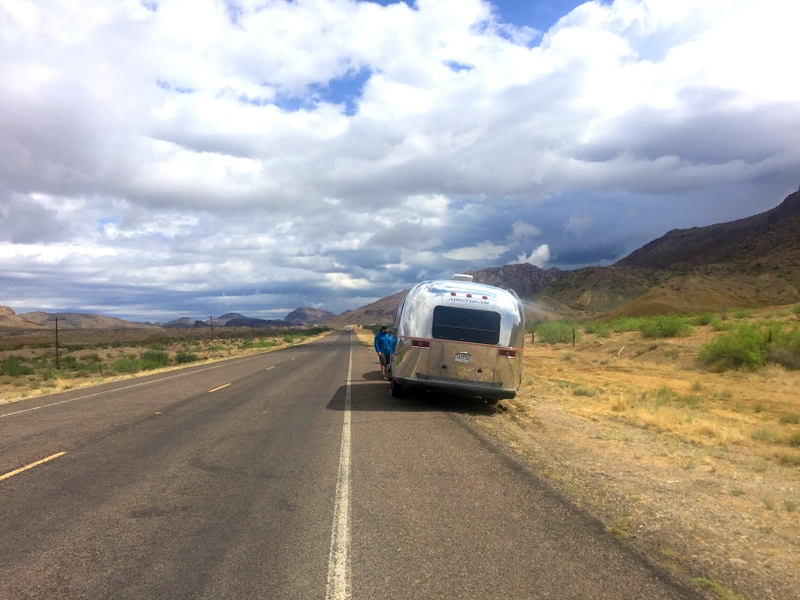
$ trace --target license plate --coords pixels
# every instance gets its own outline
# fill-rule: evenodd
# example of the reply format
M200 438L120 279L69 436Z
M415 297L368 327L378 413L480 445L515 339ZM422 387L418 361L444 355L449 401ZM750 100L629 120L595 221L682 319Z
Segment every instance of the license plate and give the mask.
M463 352L460 352L455 354L455 362L470 363L471 361L471 356L467 353Z

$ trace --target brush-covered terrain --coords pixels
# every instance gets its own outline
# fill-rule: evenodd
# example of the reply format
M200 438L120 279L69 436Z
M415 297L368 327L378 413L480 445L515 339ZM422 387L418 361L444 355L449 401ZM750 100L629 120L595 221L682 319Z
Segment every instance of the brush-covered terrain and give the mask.
M313 340L331 330L323 325L287 330L255 330L248 328L226 328L211 338L211 330L171 330L125 328L112 330L83 328L62 331L57 352L51 331L45 338L42 331L6 331L0 339L0 403L96 384L114 379L134 377L139 374L273 350Z

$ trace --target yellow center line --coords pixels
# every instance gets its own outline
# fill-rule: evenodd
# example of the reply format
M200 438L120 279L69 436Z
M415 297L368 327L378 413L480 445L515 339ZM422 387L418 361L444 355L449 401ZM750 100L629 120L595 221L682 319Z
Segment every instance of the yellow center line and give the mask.
M209 391L208 393L212 393L218 391L227 387L231 385L231 383L226 383L228 384L225 384L210 390Z
M64 455L66 452L60 452L20 468L0 476L0 481L4 480L18 474L47 462Z

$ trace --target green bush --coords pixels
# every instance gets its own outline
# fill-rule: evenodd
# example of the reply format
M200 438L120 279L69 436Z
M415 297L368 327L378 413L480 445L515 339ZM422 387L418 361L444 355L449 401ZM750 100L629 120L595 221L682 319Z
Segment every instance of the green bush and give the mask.
M766 338L763 331L748 323L740 323L735 325L726 333L719 336L701 348L698 358L703 363L720 371L735 369L755 370L766 365L768 355Z
M146 350L141 355L140 361L142 370L154 370L168 365L169 361L169 357L167 351L157 350Z
M575 341L579 341L581 332L575 329L573 325L567 320L559 320L542 323L536 326L535 332L537 340L543 343L551 344L562 343L572 343L574 334Z
M277 344L276 342L269 340L258 340L254 345L255 348L270 348L276 346Z
M197 354L186 351L181 351L176 354L175 361L178 364L184 364L199 361Z
M610 325L613 330L618 333L633 331L639 331L643 319L623 316L624 317L618 317L612 321Z
M784 331L779 327L772 326L768 332L768 346L769 361L780 364L786 368L796 370L800 369L800 327L796 326L788 331Z
M675 337L687 335L691 332L691 326L685 322L682 318L676 315L659 315L646 319L642 319L639 326L639 330L644 338L654 338Z
M702 313L704 314L697 315L688 319L688 323L693 326L704 326L709 325L716 330L722 330L722 319L718 314L712 313Z
M698 315L696 315L688 319L688 322L693 326L701 326L708 325L712 322L713 317L712 313L705 313Z
M141 370L140 362L136 357L129 355L122 355L115 360L113 364L113 370L118 373L127 374L135 373Z
M583 328L584 332L588 334L594 334L602 338L606 338L610 337L611 331L611 327L608 323L598 322L592 322L584 325Z
M22 364L20 358L12 354L0 363L0 374L4 374L13 377L18 377L32 374L34 370L30 367Z

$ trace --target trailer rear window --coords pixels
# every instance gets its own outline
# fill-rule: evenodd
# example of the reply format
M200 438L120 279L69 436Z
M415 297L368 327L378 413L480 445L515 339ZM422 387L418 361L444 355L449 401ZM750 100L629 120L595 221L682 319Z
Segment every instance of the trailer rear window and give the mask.
M500 314L496 312L444 306L435 306L433 314L433 327L432 334L433 338L439 339L487 344L495 344L499 343L501 318Z

